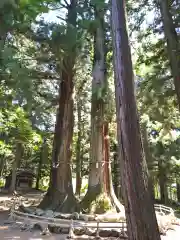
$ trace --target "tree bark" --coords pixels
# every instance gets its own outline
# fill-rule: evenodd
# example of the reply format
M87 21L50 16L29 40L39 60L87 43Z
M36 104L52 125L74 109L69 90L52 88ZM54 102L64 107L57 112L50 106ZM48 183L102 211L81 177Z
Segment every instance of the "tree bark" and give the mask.
M55 130L53 145L51 177L49 190L40 205L43 208L50 208L57 211L65 212L69 212L74 211L75 205L75 198L73 192L72 183L71 168L70 163L71 165L71 149L73 130L73 98L72 100L73 82L72 76L69 71L68 73L64 72L63 75L63 79L60 85L60 90L59 107L57 115Z
M180 184L178 180L177 183L177 201L180 202Z
M123 191L123 198L125 206L128 234L128 239L133 240L160 240L160 236L159 232L153 204L149 190L148 181L148 172L143 150L136 102L134 92L134 80L131 56L126 24L125 11L125 0L112 0L112 12L111 12L113 40L114 58L115 87L117 120L117 127L119 148L121 163L121 172Z
M154 202L155 196L154 187L153 183L153 179L151 175L152 167L153 159L152 161L152 156L150 152L149 145L147 130L146 123L142 123L141 127L141 131L142 135L143 145L145 156L145 157L147 164L149 172L149 189L151 196Z
M160 190L161 202L163 204L167 204L168 202L168 193L167 189L166 180L163 175L164 175L163 173L161 176L160 174L159 182L160 186Z
M158 163L159 178L159 182L160 190L161 201L163 204L167 204L168 202L168 197L167 182L166 172L163 166L162 165L162 160L159 160Z
M90 210L90 204L102 194L106 194L111 201L112 205L116 205L119 209L123 207L118 202L114 194L111 195L112 190L112 183L109 160L109 143L107 138L108 130L108 125L105 121L105 104L104 100L106 92L107 81L106 70L106 62L105 39L105 35L104 10L95 5L94 9L95 11L95 18L97 22L96 29L94 35L94 63L93 70L92 89L91 112L91 138L90 145L91 143L90 152L90 170L89 175L88 190L84 198L81 203L82 209L86 210Z
M22 143L18 142L16 144L16 149L15 158L13 162L12 169L12 173L10 174L12 174L10 187L9 189L9 193L13 193L16 189L16 176L17 168L21 160L22 155L23 151L23 148Z
M1 156L0 163L0 176L4 175L3 174L4 167L5 163L5 159L4 155L1 155L0 158Z
M80 100L79 102L77 99L77 108L78 124L77 122L78 128L78 133L76 145L76 195L80 196L81 190L81 185L82 183L81 176L82 178L81 173L82 164L81 155L81 147L82 135L81 130L82 132L81 125L82 124L81 121L82 121L81 118L81 108L82 104Z
M104 179L104 192L108 193L109 194L110 194L111 188L110 184L111 180L110 171L109 173L110 163L110 154L109 137L109 126L108 122L104 122L103 127L103 140L104 140L103 144L103 148L104 154L103 152L104 158L104 177L103 175Z
M103 165L104 171L103 169L104 173L103 190L109 197L111 201L112 206L116 208L117 211L122 213L123 215L124 213L124 208L122 204L121 204L114 191L114 187L113 185L111 168L110 157L110 150L109 127L109 123L106 121L105 120L103 127L103 143L104 167Z
M73 100L72 96L74 87L73 81L74 73L74 67L76 55L76 41L74 45L69 51L68 54L63 61L62 80L59 86L59 93L58 112L57 112L55 129L53 145L52 158L52 164L50 181L50 185L47 193L40 205L41 208L49 208L56 211L65 212L63 213L78 211L77 201L74 195L73 190L72 184L71 163L71 148L73 133L73 126L74 122L73 115ZM76 26L77 12L76 14L77 0L72 0L68 8L68 15L67 24L68 22L67 37L70 31L76 31Z
M165 36L167 43L167 47L169 58L172 75L174 80L175 90L176 91L179 108L180 111L180 47L178 37L176 32L175 27L172 16L170 10L170 1L168 0L159 0L160 8L163 24Z
M113 181L114 189L116 196L119 200L122 199L121 187L121 183L120 185L121 182L120 169L119 161L121 161L117 158L119 158L118 153L117 145L115 143L114 146L114 162L113 167L114 177Z
M42 163L42 157L40 156L39 162L37 175L36 184L36 188L38 191L40 186L39 185L41 177L41 173Z
M39 162L38 169L37 177L36 182L36 188L38 191L39 187L39 183L41 178L41 171L43 162L43 158L44 154L43 155L44 150L45 140L44 138L44 141L41 147L40 154Z
M104 97L103 93L103 89L105 86L106 77L105 72L105 47L104 24L104 13L99 13L95 6L95 18L97 22L96 29L94 35L94 62L93 71L92 88L91 111L91 129L90 152L90 166L88 186L88 190L84 198L81 203L82 209L89 209L91 202L95 200L102 191L103 177L102 165L103 167L103 133L104 111L104 103L102 98Z

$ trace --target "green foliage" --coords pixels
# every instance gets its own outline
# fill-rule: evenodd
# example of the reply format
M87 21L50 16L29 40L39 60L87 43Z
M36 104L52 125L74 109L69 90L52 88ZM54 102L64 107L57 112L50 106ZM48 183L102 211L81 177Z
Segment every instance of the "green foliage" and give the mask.
M87 184L82 187L84 188L81 188L81 195L85 195L85 193L86 193L88 188L88 184Z
M110 198L105 194L103 193L104 194L100 194L96 199L96 200L91 203L90 208L90 212L98 214L102 214L112 209L112 206Z
M9 145L2 141L0 141L0 155L6 157L13 156L12 149L12 147L9 143Z
M5 185L5 179L1 177L0 178L0 188L3 188Z
M39 189L43 191L47 191L49 184L49 177L44 177L40 179L39 185Z
M159 177L159 172L158 165L161 164L169 185L176 181L177 176L176 169L179 163L179 152L178 148L179 140L179 111L177 105L176 97L173 84L173 80L170 71L169 59L167 53L165 40L162 36L163 34L163 30L160 26L161 22L161 18L159 10L159 6L154 3L156 2L146 1L133 5L133 1L129 1L129 6L128 4L129 17L132 21L130 23L130 27L133 31L133 37L136 43L135 59L136 57L135 67L137 76L137 92L138 106L141 116L141 121L146 122L148 134L149 146L152 159L150 164L151 174L154 180L158 183ZM147 11L151 12L153 17L149 20ZM170 10L174 10L174 5L172 5ZM139 10L134 12L134 7ZM142 24L146 21L145 25ZM153 14L156 10L156 14Z

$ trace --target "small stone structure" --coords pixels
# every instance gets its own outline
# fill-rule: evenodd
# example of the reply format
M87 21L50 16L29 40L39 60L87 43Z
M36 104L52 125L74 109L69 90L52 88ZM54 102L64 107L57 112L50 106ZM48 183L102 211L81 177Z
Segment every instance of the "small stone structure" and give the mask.
M32 187L33 181L35 177L35 175L32 170L24 169L19 169L17 170L16 181L16 190L20 189L25 190L30 190ZM5 189L9 189L10 185L11 185L12 173L12 171L6 178L6 180Z

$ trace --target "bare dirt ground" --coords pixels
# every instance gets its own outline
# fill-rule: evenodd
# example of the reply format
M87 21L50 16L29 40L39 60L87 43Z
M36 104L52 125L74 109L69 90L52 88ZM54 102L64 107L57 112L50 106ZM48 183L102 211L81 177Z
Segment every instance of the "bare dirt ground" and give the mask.
M0 213L0 239L3 240L41 240L62 240L66 239L66 236L54 234L55 235L51 234L50 236L43 236L40 231L36 231L30 232L22 231L17 227L15 227L11 225L4 224L4 223L8 218L8 211L6 210L2 210L1 208Z
M26 231L22 231L16 226L8 224L6 222L8 218L9 211L8 209L8 205L6 208L4 205L4 201L10 200L11 196L4 195L0 195L0 240L65 240L67 236L68 235L52 234L48 236L43 236L40 231L32 231L34 232ZM166 235L167 236L161 236L161 240L180 240L180 226L175 226L174 229L176 230L169 230ZM31 198L32 200L38 198L38 194L27 194L29 195L25 195L25 197ZM40 198L40 193L39 196Z
M66 235L51 234L48 236L43 236L40 231L32 231L34 232L26 231L21 231L19 227L17 225L16 227L12 225L6 223L7 219L8 221L9 211L9 203L12 196L8 195L4 194L6 195L1 194L0 197L0 240L64 240L66 239ZM41 197L42 193L36 193L29 193L22 196L26 198L31 201L36 200ZM5 203L6 201L6 205Z

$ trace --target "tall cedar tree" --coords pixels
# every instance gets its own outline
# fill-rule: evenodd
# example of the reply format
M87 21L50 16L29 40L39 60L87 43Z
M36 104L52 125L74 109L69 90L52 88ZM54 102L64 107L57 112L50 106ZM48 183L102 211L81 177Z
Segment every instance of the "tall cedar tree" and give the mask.
M169 0L159 0L160 8L163 24L163 25L165 36L167 43L167 47L170 63L172 75L174 80L175 90L176 91L179 108L180 111L180 53L180 47L178 38L177 34L173 20L170 9L171 5Z
M84 210L90 209L91 202L98 198L102 194L106 194L107 198L112 206L112 207L116 207L119 211L124 210L122 206L117 199L114 193L111 176L111 172L109 158L109 142L108 135L109 129L108 124L105 120L105 96L107 89L106 59L105 38L105 28L104 15L105 11L96 4L94 7L95 13L95 17L97 24L94 35L94 64L93 69L92 90L91 113L91 143L90 156L91 160L90 165L90 169L88 186L88 190L81 204Z
M72 97L74 86L73 80L74 76L74 69L76 54L76 42L71 49L68 49L68 54L64 57L63 62L63 66L61 71L62 80L59 85L59 103L56 119L52 157L52 164L50 184L47 194L43 200L40 205L43 208L49 208L57 211L64 212L72 212L77 211L76 200L74 196L72 184L71 163L71 148L73 132L73 99ZM76 32L77 8L77 0L71 0L69 7L68 5L67 28L67 35L72 31Z
M112 28L113 38L114 60L114 65L116 97L117 122L119 151L121 155L121 172L123 191L123 197L125 205L126 216L128 227L128 238L131 240L160 240L160 236L157 223L154 209L148 185L148 176L146 163L142 146L142 142L140 132L140 128L135 97L134 94L134 81L132 63L129 42L126 25L125 10L125 0L112 0Z

